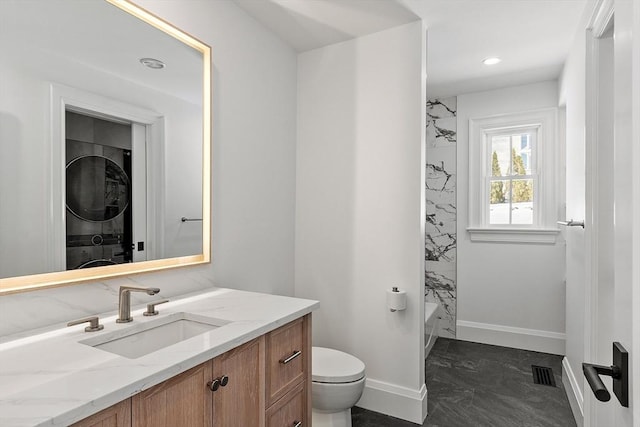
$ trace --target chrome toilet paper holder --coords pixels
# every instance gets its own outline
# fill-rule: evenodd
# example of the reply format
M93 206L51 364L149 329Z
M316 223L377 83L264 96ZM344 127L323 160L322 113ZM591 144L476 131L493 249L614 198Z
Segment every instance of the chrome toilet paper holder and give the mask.
M406 292L400 291L397 286L393 286L390 294L388 290L387 299L387 305L390 311L391 312L395 312L407 309L406 308ZM390 300L390 296L393 294L398 294L400 299L395 301Z

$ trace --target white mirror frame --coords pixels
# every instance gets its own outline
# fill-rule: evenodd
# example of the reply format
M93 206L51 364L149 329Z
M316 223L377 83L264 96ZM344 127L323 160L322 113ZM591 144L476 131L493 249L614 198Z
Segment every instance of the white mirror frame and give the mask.
M124 264L86 269L63 271L24 276L19 276L0 279L0 295L27 291L45 288L62 286L84 282L187 266L209 263L211 259L211 108L211 48L193 37L180 30L158 17L143 9L127 0L104 0L175 38L201 53L203 57L203 132L202 155L202 254Z

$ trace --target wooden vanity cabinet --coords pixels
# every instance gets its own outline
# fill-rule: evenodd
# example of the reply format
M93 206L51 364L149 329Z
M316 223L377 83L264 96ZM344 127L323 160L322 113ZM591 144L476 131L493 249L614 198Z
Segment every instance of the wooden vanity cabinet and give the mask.
M213 378L229 377L226 385L213 392L213 427L253 426L263 426L265 414L264 381L264 337L260 337L252 342L230 351L213 360Z
M212 426L212 396L206 385L211 378L211 360L191 369L132 397L132 426L136 427L207 426Z
M138 394L125 402L131 402L131 426L136 427L245 427L274 427L278 426L301 427L311 426L311 315L307 315L263 336L240 346ZM83 427L121 427L121 424L96 424L77 424ZM217 386L212 383L218 381Z
M131 427L131 399L127 399L102 411L80 421L71 425L70 427Z
M311 422L306 422L310 409L307 409L305 400L307 392L304 387L305 383L301 382L295 386L292 390L275 403L267 410L266 419L266 427L296 427L309 426Z
M264 337L260 337L160 384L133 396L132 401L132 413L133 427L165 427L180 426L211 427L257 426L264 425L265 406L264 401L264 375L260 375L264 368ZM211 389L211 382L216 379L220 382L215 391Z
M291 322L273 331L266 335L266 365L267 427L277 427L281 426L294 427L311 426L311 316L309 315Z
M283 396L296 384L302 381L305 373L305 363L308 358L304 353L304 319L301 318L273 331L266 336L267 346L267 363L266 378L267 404L270 406Z

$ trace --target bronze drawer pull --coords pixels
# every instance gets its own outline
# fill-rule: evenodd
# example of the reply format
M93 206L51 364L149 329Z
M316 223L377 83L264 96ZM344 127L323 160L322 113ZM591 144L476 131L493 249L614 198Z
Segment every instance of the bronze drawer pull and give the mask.
M294 423L293 427L302 427L302 422L300 421L294 421Z
M279 363L284 364L286 364L290 362L302 354L302 352L300 351L295 351L293 354L286 358L279 361Z

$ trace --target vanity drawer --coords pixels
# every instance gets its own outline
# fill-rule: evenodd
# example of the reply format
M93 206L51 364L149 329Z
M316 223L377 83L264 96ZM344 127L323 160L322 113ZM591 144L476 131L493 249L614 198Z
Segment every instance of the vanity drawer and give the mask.
M266 418L266 427L298 427L309 426L306 423L306 403L304 382L297 385L287 394L278 401L267 411Z
M306 317L294 321L280 328L269 333L266 338L266 375L267 407L274 403L288 392L305 378L305 373L310 360L311 352L307 330Z

